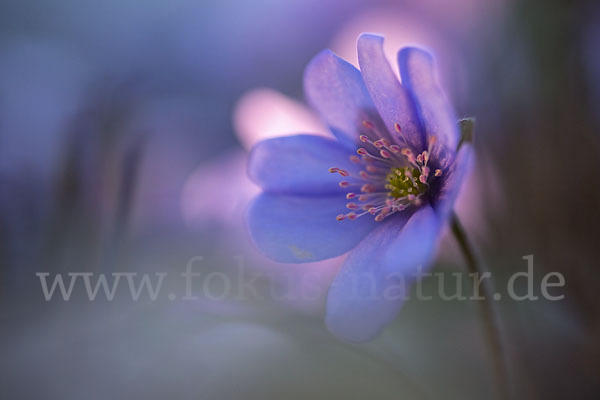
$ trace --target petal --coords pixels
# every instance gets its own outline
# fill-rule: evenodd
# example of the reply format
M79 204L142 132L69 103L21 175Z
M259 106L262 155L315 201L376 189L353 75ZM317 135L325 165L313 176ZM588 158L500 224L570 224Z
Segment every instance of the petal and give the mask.
M447 166L456 148L459 138L455 115L444 94L438 85L435 75L433 57L427 51L416 48L403 48L398 55L398 59L403 85L412 92L422 124L428 138L432 136L436 137L436 144L432 150L433 156L439 161L441 166Z
M251 178L266 191L275 193L296 194L323 194L346 193L348 189L339 187L339 182L350 178L345 178L338 174L329 172L329 168L334 167L342 168L356 177L361 170L360 165L349 160L352 153L337 141L318 136L306 135L295 135L265 140L255 145L249 156L248 173Z
M391 221L371 232L348 256L328 293L326 323L330 331L342 339L353 342L361 342L370 340L377 336L381 330L395 318L408 292L410 283L415 279L414 275L420 266L427 267L433 258L441 227L440 220L430 206L424 206L411 216L408 222L400 221Z
M401 131L400 135L394 133L393 137L402 144L409 144L415 151L419 152L425 149L425 143L417 111L411 95L400 83L387 60L383 48L383 37L370 34L362 34L358 40L358 58L364 82L379 113L387 126L389 132L396 132L396 123Z
M473 166L474 160L474 153L472 145L468 143L463 143L454 161L444 173L445 177L439 193L438 198L435 204L435 208L440 218L444 220L448 218L449 214L454 208L454 204L459 194L462 184Z
M305 71L304 80L304 87L308 101L321 115L324 120L330 127L335 136L342 142L352 148L358 140L358 136L365 131L363 121L369 121L375 126L375 131L384 134L386 130L365 86L360 72L353 65L338 57L329 50L324 50L312 59Z
M245 149L249 149L258 142L265 139L308 132L324 136L332 137L328 130L319 120L318 116L305 105L274 90L265 88L251 90L246 93L238 100L234 110L233 121L237 137Z
M371 218L359 218L355 220L349 220L337 221L335 216L346 211L345 206L346 200L344 196L292 196L263 193L253 201L248 211L248 224L251 236L258 248L267 256L279 262L300 263L322 260L343 254L355 247L378 223Z

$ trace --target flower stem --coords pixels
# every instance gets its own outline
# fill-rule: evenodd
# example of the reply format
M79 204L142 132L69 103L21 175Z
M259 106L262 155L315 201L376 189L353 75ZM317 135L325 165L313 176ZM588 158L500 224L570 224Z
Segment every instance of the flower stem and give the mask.
M502 345L498 323L495 315L494 308L491 303L492 291L488 281L483 278L480 282L484 300L479 301L479 309L483 324L484 334L486 339L493 365L495 382L497 391L498 398L504 400L509 399L509 387L508 370L502 349ZM467 262L468 269L471 274L476 273L478 277L484 272L481 264L478 260L472 245L468 239L465 231L456 214L454 212L451 219L451 225L452 231Z

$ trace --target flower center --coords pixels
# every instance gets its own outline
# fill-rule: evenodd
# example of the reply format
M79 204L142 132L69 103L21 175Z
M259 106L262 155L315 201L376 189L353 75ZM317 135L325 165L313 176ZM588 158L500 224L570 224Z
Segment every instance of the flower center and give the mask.
M420 176L421 173L416 167L408 167L392 168L386 177L386 183L385 188L389 190L389 196L396 199L402 198L411 195L419 196L424 194L427 189L427 185L418 180L414 183L412 178L416 176Z
M432 174L430 161L431 147L435 141L435 137L430 137L428 149L415 156L410 148L392 144L384 138L373 141L366 135L361 135L360 139L369 149L363 147L357 148L357 154L350 157L351 161L364 167L357 175L340 168L334 167L328 170L333 173L338 173L346 179L338 183L341 187L350 189L345 198L352 200L345 205L351 211L345 214L340 214L335 218L339 221L346 219L353 220L364 215L371 214L378 222L397 212L402 211L411 206L417 206L421 205L430 188L432 181L442 175L442 169L436 169ZM368 128L373 128L373 124L367 121L363 125ZM400 127L396 123L396 132L400 135Z

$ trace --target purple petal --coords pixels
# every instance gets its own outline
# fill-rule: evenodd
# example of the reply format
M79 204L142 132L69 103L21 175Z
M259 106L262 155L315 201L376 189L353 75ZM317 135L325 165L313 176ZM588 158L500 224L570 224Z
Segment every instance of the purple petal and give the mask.
M295 194L330 194L347 192L347 190L340 187L339 182L347 179L336 173L329 172L329 168L337 167L357 176L360 171L360 166L350 161L350 157L353 153L334 140L312 135L296 135L264 140L254 146L249 156L248 167L248 174L263 190L276 193Z
M435 206L437 213L442 220L447 219L453 208L463 182L473 166L474 160L474 153L472 145L468 143L463 143L454 161L444 173L445 175Z
M457 120L444 94L438 85L435 74L433 57L427 51L416 48L403 48L398 55L398 59L403 85L412 92L417 109L427 138L436 136L436 145L432 148L433 157L439 161L441 166L447 166L451 160L459 139L459 134L457 126Z
M304 80L304 86L308 102L319 112L334 134L340 141L354 149L359 135L365 132L363 121L370 121L374 126L374 130L386 135L386 130L365 86L361 73L351 64L337 56L329 50L324 50L312 59L305 71Z
M412 147L414 151L419 152L425 149L425 142L416 108L410 93L401 85L396 75L391 68L385 56L383 49L383 37L370 34L362 34L358 40L358 58L363 78L367 88L379 113L387 126L389 132L393 132L392 137L401 144L407 144ZM400 135L396 132L400 127Z
M433 258L441 227L440 220L430 206L424 206L411 216L407 223L398 218L398 221L391 221L371 232L349 255L332 285L328 294L326 323L330 331L342 339L353 342L361 342L370 340L377 336L381 330L395 318L408 292L411 282L415 279L414 274L420 266L427 267Z
M267 193L261 193L253 202L248 211L248 224L251 236L259 249L266 255L276 261L291 263L300 263L316 261L338 256L347 252L357 245L378 223L370 216L362 217L355 220L336 221L336 216L347 211L345 205L347 201L343 195L327 196L301 196L275 195Z

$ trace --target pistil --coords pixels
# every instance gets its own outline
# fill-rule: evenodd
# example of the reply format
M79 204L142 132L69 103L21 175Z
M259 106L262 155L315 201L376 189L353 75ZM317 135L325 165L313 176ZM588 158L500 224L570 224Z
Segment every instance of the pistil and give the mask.
M357 154L350 157L351 161L364 167L358 174L351 174L347 170L335 167L328 169L332 173L337 173L346 179L340 182L339 187L354 189L346 194L346 199L351 200L346 206L351 212L340 214L335 218L340 221L346 219L354 220L359 217L369 214L374 216L375 221L382 221L389 216L413 206L419 206L428 192L432 180L441 176L444 172L438 168L431 174L430 161L431 148L435 141L435 137L430 138L427 149L415 155L410 148L391 143L380 135L380 139L372 140L368 135L364 134L359 137L360 141L369 146L357 148ZM362 125L367 129L374 132L374 124L365 120ZM395 134L400 136L402 131L399 124L395 124Z

